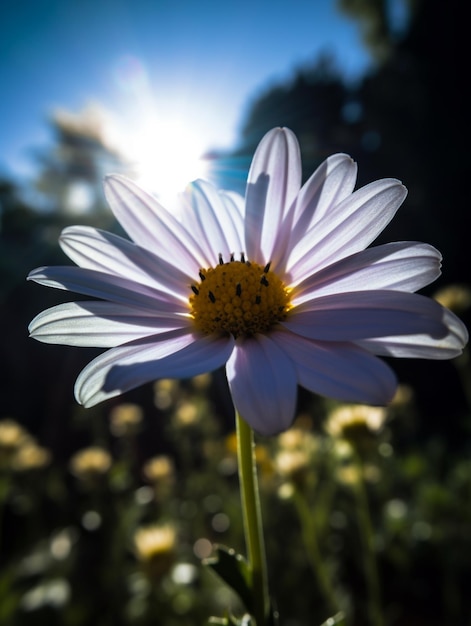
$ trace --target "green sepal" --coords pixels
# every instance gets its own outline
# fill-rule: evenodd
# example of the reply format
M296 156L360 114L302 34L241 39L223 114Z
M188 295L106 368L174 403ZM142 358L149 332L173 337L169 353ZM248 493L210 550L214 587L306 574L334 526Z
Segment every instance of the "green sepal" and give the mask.
M327 619L321 626L346 626L346 620L345 615L341 612L340 612L335 615Z
M250 614L252 607L252 598L250 584L250 572L247 562L243 556L237 553L232 549L218 544L215 548L215 552L214 556L204 560L203 564L212 568L224 582L236 592L244 604ZM233 624L229 621L228 624Z

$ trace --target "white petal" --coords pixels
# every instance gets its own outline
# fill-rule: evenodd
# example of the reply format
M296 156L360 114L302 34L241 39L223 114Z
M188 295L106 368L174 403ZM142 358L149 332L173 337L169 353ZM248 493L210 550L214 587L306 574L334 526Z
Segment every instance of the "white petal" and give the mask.
M301 189L289 212L287 223L291 228L290 247L294 246L314 224L320 221L328 211L330 211L353 192L356 180L357 170L356 163L346 154L336 154L329 157L320 165Z
M377 405L385 405L391 400L396 390L397 383L394 373L384 362L352 344L318 342L300 337L285 331L275 331L271 336L293 360L297 373L298 381L301 386L315 393L328 397L347 402L356 402Z
M174 293L187 292L187 286L195 277L182 272L177 261L175 266L173 257L169 262L123 238L108 232L85 226L71 226L63 230L60 239L61 247L71 260L81 267L121 276L134 281L160 289L168 290Z
M358 190L334 208L310 229L292 250L286 269L294 283L300 282L315 272L349 255L364 249L376 238L390 221L405 198L407 191L400 182L392 178L372 183Z
M144 337L156 334L173 329L188 327L191 322L188 318L174 315L168 316L161 316L155 313L113 303L105 302L86 301L64 303L48 309L42 312L33 319L29 326L30 337L45 343L93 347L114 347Z
M137 283L131 280L92 270L77 267L61 266L52 266L34 269L28 276L28 280L32 280L42 285L74 292L110 301L161 313L174 313L187 314L189 309L187 304L177 299L171 294L163 292L148 286Z
M208 259L209 265L214 266L218 261L218 253L222 254L225 261L229 261L230 255L242 251L240 212L228 198L223 198L211 184L201 180L189 184L183 195L186 203L183 209L183 220L187 228L191 231L193 235L202 245L205 250L211 250L213 254L212 258Z
M433 247L427 244L411 242L396 242L366 249L339 261L310 276L296 287L293 299L293 304L299 304L309 299L325 295L345 292L383 289L414 292L428 285L439 277L441 264L441 254Z
M161 257L167 257L172 258L172 263L179 266L187 274L197 276L198 269L208 264L208 257L184 226L153 197L130 180L118 175L112 175L105 179L104 187L107 200L116 217L131 239L140 246L157 253Z
M443 322L449 331L444 337L437 339L425 334L391 337L383 337L355 342L362 347L377 355L407 358L417 358L443 360L453 358L460 355L468 341L468 332L465 326L451 311L444 309Z
M243 224L245 212L245 199L238 193L233 191L223 190L219 192L221 197L227 208L229 215L234 218L241 242L243 241L243 236L244 232L243 228Z
M356 180L357 166L349 155L339 153L328 157L315 171L303 186L299 193L293 208L294 219L292 224L296 224L300 219L304 232L314 223L319 221L326 213L346 198L353 192Z
M433 300L420 295L394 291L377 290L328 295L308 301L292 310L283 325L297 334L314 339L328 341L347 341L392 335L404 335L420 333L426 333L437 339L445 337L447 329L444 323L443 307Z
M227 361L233 348L234 341L231 337L202 336L191 334L186 329L167 333L156 340L142 340L131 345L114 348L93 360L80 374L75 385L75 395L78 402L86 407L92 406L109 398L114 397L148 382L162 378L188 378L217 369Z
M282 245L279 241L282 221L301 187L301 160L299 147L296 137L290 130L283 128L276 128L266 134L258 145L249 171L246 195L245 236L246 244L246 251L249 260L263 265L269 261L276 263L282 251Z
M230 231L234 231L234 240L236 239L240 246L239 248L234 248L235 252L245 252L244 220L245 208L245 200L239 193L228 191L221 191L219 195L226 209L226 216L232 221L232 225L228 225L227 227Z
M297 381L293 364L287 356L267 335L258 336L237 341L233 352L226 366L227 376L235 407L241 416L259 433L265 435L272 435L287 429L291 424L294 418L297 394Z

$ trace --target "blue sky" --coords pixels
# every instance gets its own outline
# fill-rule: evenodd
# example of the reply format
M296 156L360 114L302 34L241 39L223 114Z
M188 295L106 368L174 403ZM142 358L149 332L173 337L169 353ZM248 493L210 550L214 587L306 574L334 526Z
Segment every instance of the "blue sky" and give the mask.
M112 112L130 134L135 124L144 123L142 112L155 104L163 117L171 115L175 123L198 132L207 147L232 147L249 100L270 83L288 78L293 68L315 58L322 51L332 52L347 77L360 76L371 61L361 44L358 24L337 12L334 0L240 0L236 2L217 2L209 0L23 0L2 0L0 19L0 77L2 92L0 99L0 172L14 175L27 173L31 164L30 149L46 146L50 139L46 117L57 107L77 112L90 102L98 102Z

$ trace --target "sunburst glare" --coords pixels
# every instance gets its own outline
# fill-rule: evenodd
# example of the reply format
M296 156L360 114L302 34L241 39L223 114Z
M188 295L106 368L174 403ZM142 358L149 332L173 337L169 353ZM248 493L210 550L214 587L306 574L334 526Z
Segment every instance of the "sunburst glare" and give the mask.
M184 117L160 115L154 112L139 117L139 122L118 133L117 138L118 146L122 154L129 160L134 173L133 177L136 181L154 192L163 203L171 203L177 194L182 191L189 182L198 178L205 177L207 165L203 157L205 152L208 148L203 138Z

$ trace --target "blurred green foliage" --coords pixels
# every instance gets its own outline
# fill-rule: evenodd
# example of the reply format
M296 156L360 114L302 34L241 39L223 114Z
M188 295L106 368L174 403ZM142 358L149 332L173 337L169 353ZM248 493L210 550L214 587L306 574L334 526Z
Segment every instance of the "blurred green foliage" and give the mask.
M214 556L220 545L245 553L238 487L235 433L225 427L216 402L218 379L208 375L183 383L162 380L152 386L153 405L162 426L162 438L144 452L153 424L141 405L117 402L94 413L79 409L68 427L78 444L67 458L58 458L15 419L0 419L0 489L1 515L0 620L8 626L97 624L130 625L205 624L210 616L243 615L243 603L203 561ZM304 399L294 427L276 438L257 438L256 454L260 483L271 589L282 625L320 624L337 611L343 611L347 625L370 624L372 602L378 602L388 625L466 623L471 617L466 591L471 571L468 555L471 548L471 465L468 452L451 456L440 438L405 443L404 434L424 417L416 412L413 389L402 387L391 407L374 416L370 407L350 407L312 397Z

